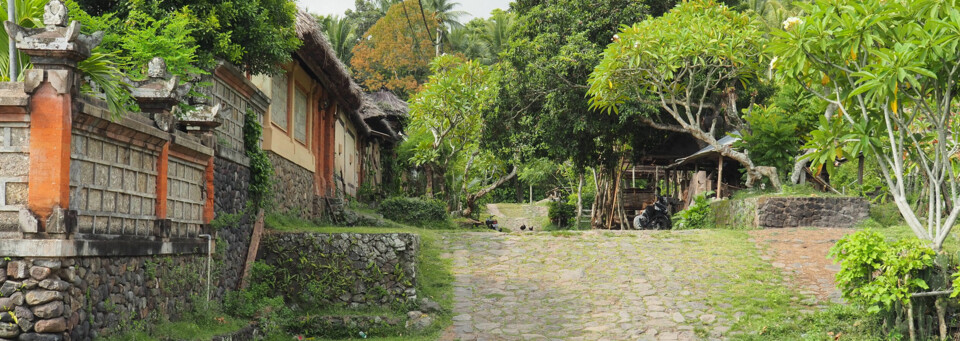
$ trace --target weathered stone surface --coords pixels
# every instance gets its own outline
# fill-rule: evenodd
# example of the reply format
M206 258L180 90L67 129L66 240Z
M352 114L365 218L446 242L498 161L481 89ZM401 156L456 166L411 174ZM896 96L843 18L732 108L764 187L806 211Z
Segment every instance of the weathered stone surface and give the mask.
M66 320L61 317L60 318L41 320L36 322L34 326L34 330L40 333L55 333L62 332L66 330Z
M39 282L39 287L45 289L57 291L62 291L67 290L70 286L70 284L66 282L61 280L51 279L46 279Z
M45 304L33 307L32 310L33 314L38 317L44 319L48 319L63 316L64 307L63 302L59 301L54 301Z
M315 276L338 276L337 281L342 281L350 285L326 288L325 296L332 298L323 303L338 306L387 306L396 302L416 302L417 262L420 242L419 235L400 233L370 234L348 233L324 234L320 233L288 233L266 235L260 247L261 253L260 258L269 265L279 265L281 260L307 255L309 264L338 264L337 271L321 272ZM286 266L298 266L285 261ZM288 271L301 271L291 267ZM300 293L286 293L290 295L300 295ZM276 253L278 249L283 253Z
M26 303L32 306L42 304L56 300L63 300L63 295L61 292L45 290L33 290L28 292L25 297L26 299Z
M28 267L25 261L12 261L7 264L7 276L16 279L25 279L28 275Z
M442 307L436 302L425 297L420 299L419 309L426 313L438 313L443 311Z
M20 336L19 341L59 341L64 340L62 336L58 334L51 334L45 333L47 334L35 333L25 333Z
M274 169L276 182L273 187L274 195L274 202L278 211L283 212L299 214L300 218L307 219L311 219L318 218L312 204L314 195L314 182L313 173L298 165L276 154L271 151L267 151L267 155Z
M746 226L766 228L805 227L852 227L869 216L869 204L864 198L848 197L758 197L739 200L722 200L711 204L718 226L731 227L741 227Z
M0 337L7 338L16 338L20 334L20 330L18 326L14 323L0 322Z
M35 266L30 268L30 276L37 281L41 281L45 279L52 273L52 269L45 267Z
M33 330L34 321L35 317L31 311L27 308L22 306L15 307L14 313L18 318L17 322L22 332L28 332Z
M8 311L13 309L16 305L14 304L12 299L8 297L0 297L0 311Z
M58 260L40 259L36 259L34 260L33 261L33 265L36 266L45 267L49 268L53 270L57 270L61 268L62 266L62 261Z
M5 282L0 287L0 296L6 297L11 295L19 288L21 283L20 282L10 281L9 280Z
M24 294L21 292L16 292L9 296L11 300L11 301L14 305L19 306L23 305L25 303Z

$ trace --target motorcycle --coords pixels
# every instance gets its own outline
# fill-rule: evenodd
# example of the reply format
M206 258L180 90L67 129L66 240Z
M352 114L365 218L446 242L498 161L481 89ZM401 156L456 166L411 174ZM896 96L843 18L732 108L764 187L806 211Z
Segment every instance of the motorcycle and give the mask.
M634 218L633 223L634 229L642 229L667 230L672 228L672 222L670 218L670 209L667 197L663 196L658 196L657 201L653 204L649 205L638 215Z
M485 225L489 228L495 230L499 232L502 232L502 230L499 226L498 221L494 219L494 216L490 216L489 218L485 220Z

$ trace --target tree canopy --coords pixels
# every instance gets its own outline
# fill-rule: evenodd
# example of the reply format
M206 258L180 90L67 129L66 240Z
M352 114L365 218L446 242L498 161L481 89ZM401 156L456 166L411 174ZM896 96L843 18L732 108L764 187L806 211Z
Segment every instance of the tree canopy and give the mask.
M960 189L958 185L956 151L960 149L960 141L954 138L960 131L952 112L957 106L956 79L960 70L960 11L953 1L890 1L872 0L819 2L803 6L807 15L786 19L771 45L771 50L778 58L775 65L780 75L805 87L808 91L837 108L823 129L838 126L845 135L839 139L846 151L857 153L862 152L875 158L892 197L908 225L918 237L930 241L933 248L939 250L960 214ZM912 207L907 200L908 181L905 176L910 173L920 174L928 199L925 207ZM915 212L926 211L926 220Z
M376 22L369 30L364 33L360 42L353 49L353 56L350 62L359 81L369 90L374 91L384 89L390 90L405 98L414 93L426 79L429 72L429 63L435 55L430 33L439 25L432 17L421 17L417 0L408 0L391 6L385 16Z

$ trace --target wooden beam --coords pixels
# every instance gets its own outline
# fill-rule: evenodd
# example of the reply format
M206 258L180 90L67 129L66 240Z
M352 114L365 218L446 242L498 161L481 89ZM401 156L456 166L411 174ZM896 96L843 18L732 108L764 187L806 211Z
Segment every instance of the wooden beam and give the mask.
M722 178L723 166L723 155L719 156L718 168L717 181L717 190L716 197L717 199L721 199Z

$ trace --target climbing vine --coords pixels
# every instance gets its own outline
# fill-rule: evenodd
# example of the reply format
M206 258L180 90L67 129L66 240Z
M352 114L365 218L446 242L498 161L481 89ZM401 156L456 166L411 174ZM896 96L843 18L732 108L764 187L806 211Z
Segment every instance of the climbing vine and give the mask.
M250 196L256 207L263 208L270 202L272 185L271 180L274 174L273 167L264 151L260 148L260 143L262 135L262 127L256 114L253 110L248 109L245 114L245 119L243 129L243 137L245 152L250 160L251 181L249 187Z

